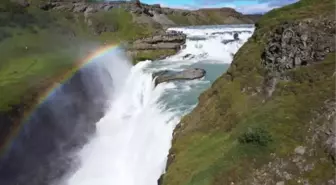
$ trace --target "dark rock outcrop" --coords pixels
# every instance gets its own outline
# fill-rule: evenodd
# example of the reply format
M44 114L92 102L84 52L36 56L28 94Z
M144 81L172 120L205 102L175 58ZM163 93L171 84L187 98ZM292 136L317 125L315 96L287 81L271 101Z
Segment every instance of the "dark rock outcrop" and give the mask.
M183 59L192 58L194 56L191 54L187 54L183 56Z
M308 19L298 22L287 23L280 25L272 32L271 32L266 46L262 55L262 64L265 69L267 74L264 81L264 92L267 97L271 96L279 79L290 80L288 76L286 76L285 72L299 67L318 63L325 59L327 54L335 51L335 28L336 22L331 18L325 18L323 19Z
M180 80L190 80L197 79L201 78L205 76L206 72L204 69L196 68L190 68L192 69L188 69L178 72L167 70L157 72L152 75L155 80L155 86L159 84L160 83L173 81Z
M287 70L306 65L310 65L314 63L322 61L328 53L335 51L335 32L334 28L336 23L330 19L318 20L312 20L308 19L300 22L288 23L279 26L270 36L266 47L263 54L262 63L265 68L275 72L283 72Z
M223 44L227 44L231 43L235 41L238 41L239 39L239 34L238 33L234 33L233 35L233 39L227 40L223 40L222 42Z
M153 36L138 39L130 43L126 44L127 54L127 55L135 60L135 62L143 60L149 60L162 59L167 57L176 53L185 46L186 36L185 34L181 33L173 33L159 32Z

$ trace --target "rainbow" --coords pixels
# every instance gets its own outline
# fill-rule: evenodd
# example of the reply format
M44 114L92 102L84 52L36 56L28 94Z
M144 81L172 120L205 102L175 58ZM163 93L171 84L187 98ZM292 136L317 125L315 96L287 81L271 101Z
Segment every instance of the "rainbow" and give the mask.
M100 48L92 52L87 56L79 61L74 63L73 67L71 68L63 74L54 80L54 84L52 84L46 89L41 93L40 92L39 97L35 104L29 110L25 110L24 114L22 118L19 123L16 123L16 127L7 138L5 142L1 148L1 150L0 154L8 150L12 143L14 138L19 134L19 132L23 127L24 123L28 121L39 106L49 98L53 93L73 76L81 69L94 62L99 58L105 55L114 51L118 48L119 48L119 45L115 44L111 44Z

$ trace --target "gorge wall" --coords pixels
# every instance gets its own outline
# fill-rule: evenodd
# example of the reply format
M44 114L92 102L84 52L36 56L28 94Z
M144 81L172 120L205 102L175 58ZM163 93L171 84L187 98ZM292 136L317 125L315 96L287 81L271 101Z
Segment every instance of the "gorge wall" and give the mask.
M164 28L168 26L203 24L219 24L225 17L237 17L240 21L225 22L228 23L251 23L251 21L239 13L231 9L204 10L192 11L164 8L157 5L141 4L140 7L128 2L88 3L82 0L67 2L55 0L51 1L35 0L5 0L0 2L0 53L2 57L0 64L0 74L7 74L0 77L0 118L4 124L1 125L1 138L6 138L9 128L17 126L12 122L16 122L20 117L35 101L39 94L51 84L57 83L58 76L72 68L81 57L87 56L89 51L100 46L122 43L129 48L129 55L135 62L141 60L162 58L176 53L185 41L185 36L181 34L165 35ZM207 18L214 12L212 19L202 20ZM168 17L173 16L175 21Z
M237 53L228 71L215 81L211 88L202 94L199 98L199 104L191 113L183 118L175 130L173 144L170 152L167 171L162 180L162 184L169 185L214 184L275 184L279 185L290 184L335 184L335 96L335 2L330 0L317 1L313 0L301 0L300 2L272 11L263 16L256 24L256 31L249 40Z

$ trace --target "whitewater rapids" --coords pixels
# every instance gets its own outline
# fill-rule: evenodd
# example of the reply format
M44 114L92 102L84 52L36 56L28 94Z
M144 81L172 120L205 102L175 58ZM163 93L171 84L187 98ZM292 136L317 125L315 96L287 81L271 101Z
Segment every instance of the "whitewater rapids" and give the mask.
M110 105L106 114L97 124L97 132L87 145L76 154L80 160L80 167L74 172L69 175L63 184L74 185L157 185L157 181L164 171L171 142L173 130L183 115L191 111L196 105L199 94L209 87L213 81L227 69L234 53L243 45L252 34L255 29L250 25L233 26L194 27L180 28L170 28L169 30L181 31L187 34L186 47L177 54L162 61L143 61L132 67L122 70L122 75L115 75L121 73L118 69L111 69L114 83L113 94L110 99ZM160 84L154 88L152 73L163 69L178 70L197 66L207 70L207 74L203 79L185 82L173 82ZM238 32L240 40L225 44L220 41L227 39L233 39L233 32ZM123 58L112 62L122 62ZM115 63L114 68L119 67Z

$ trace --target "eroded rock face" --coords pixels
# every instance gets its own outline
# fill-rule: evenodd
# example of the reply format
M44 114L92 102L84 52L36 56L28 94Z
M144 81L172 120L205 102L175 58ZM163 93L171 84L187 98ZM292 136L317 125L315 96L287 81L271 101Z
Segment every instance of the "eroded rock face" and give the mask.
M163 33L165 34L155 35L151 37L143 38L135 41L130 48L130 49L135 50L147 50L166 49L174 49L178 50L184 44L185 44L186 39L186 35L181 33Z
M155 86L159 84L160 83L178 80L190 80L197 79L201 78L205 76L206 72L204 69L196 68L190 68L192 69L188 69L178 72L167 70L157 72L152 75L155 80Z
M267 74L265 80L264 91L267 97L271 96L279 79L291 80L286 76L285 71L292 70L298 67L309 65L320 62L325 59L327 54L335 51L335 28L336 22L331 18L327 18L321 19L308 19L298 22L287 23L280 25L272 32L271 32L266 46L262 55L262 65L266 70Z
M301 22L287 23L280 26L273 32L269 38L268 43L263 53L262 64L268 69L274 71L281 72L298 67L311 64L322 61L328 53L335 51L335 22L327 19L322 20L306 20Z
M157 33L153 36L148 37L135 40L135 41L127 44L126 47L128 55L132 58L142 54L145 53L153 53L157 51L162 54L161 55L156 57L154 56L149 58L147 58L152 60L157 59L161 59L166 58L166 57L176 53L181 49L182 49L186 41L186 35L182 33L167 33L163 31Z

